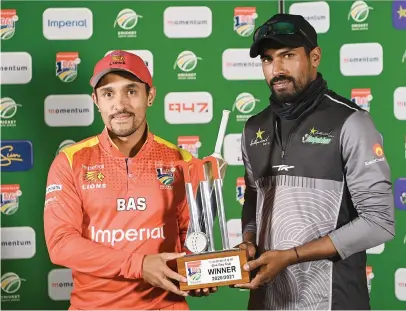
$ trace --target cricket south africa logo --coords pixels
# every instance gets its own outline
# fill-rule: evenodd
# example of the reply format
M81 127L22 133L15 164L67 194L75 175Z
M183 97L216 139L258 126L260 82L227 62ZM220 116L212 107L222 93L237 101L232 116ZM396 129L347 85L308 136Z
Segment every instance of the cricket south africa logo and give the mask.
M351 26L353 31L362 30L368 30L368 23L365 23L369 15L369 11L373 9L372 7L368 6L368 4L364 1L355 1L352 5L348 16L348 20L352 19L358 24L354 24Z
M198 61L202 59L201 58L197 56L191 51L182 51L178 56L176 60L174 65L174 69L179 68L182 72L183 73L178 73L178 79L180 80L184 80L188 79L189 80L193 79L192 80L196 79L196 73L192 71L196 69Z
M8 97L5 97L1 99L0 110L0 117L1 127L15 127L16 125L16 120L14 120L14 118L17 112L17 108L22 106L18 104L14 101L14 100Z
M6 272L8 273L4 273L1 277L1 288L5 293L10 294L15 294L20 288L23 280L24 282L25 280L20 278L16 273L10 272ZM5 300L3 299L8 297L7 296L5 297L2 296L2 302ZM18 297L20 295L16 295L18 299ZM7 301L13 301L8 299Z
M131 9L126 8L126 9L121 10L118 14L114 23L114 25L115 29L118 25L123 31L118 31L118 37L121 38L133 38L137 36L137 31L133 30L136 26L138 22L139 18L142 18L142 16L137 14L136 12Z
M236 120L239 121L244 122L248 120L252 115L253 114L249 114L255 109L256 103L260 100L255 98L252 94L248 93L241 93L236 97L232 110L238 110L241 114L236 115Z
M330 144L332 140L335 137L330 133L332 132L327 133L319 131L313 127L311 130L302 137L302 143L317 144L324 144L322 145Z

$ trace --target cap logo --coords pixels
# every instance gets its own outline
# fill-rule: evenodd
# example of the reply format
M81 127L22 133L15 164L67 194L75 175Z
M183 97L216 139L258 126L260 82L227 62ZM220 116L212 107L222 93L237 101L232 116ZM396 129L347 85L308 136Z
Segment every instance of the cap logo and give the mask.
M125 60L125 56L120 53L113 53L112 52L111 57L110 65L125 64L126 63Z

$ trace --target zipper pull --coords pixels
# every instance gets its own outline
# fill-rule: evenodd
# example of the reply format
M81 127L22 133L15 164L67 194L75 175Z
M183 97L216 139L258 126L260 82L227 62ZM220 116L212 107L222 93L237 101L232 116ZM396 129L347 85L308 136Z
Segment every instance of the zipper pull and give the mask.
M281 157L283 160L285 153L285 152L283 149L281 153Z

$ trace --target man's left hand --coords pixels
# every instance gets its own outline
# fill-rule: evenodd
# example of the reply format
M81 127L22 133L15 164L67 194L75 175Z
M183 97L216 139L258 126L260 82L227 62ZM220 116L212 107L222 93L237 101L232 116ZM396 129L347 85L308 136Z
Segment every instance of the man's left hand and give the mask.
M217 287L212 287L208 288L198 289L187 291L189 295L189 296L196 297L208 296L212 293L218 292L217 291Z
M290 265L296 263L297 258L294 249L290 250L274 250L268 251L264 253L258 258L254 260L248 262L244 265L243 269L246 271L252 271L259 268L259 270L255 277L251 281L250 283L241 284L237 284L233 287L240 288L251 289L256 289L261 285L268 282L272 281L278 273L279 273Z

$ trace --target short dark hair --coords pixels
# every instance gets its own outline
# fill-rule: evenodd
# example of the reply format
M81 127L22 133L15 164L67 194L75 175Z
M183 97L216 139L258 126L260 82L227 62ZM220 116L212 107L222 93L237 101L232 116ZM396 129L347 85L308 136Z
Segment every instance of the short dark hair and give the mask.
M137 81L135 82L143 83L145 86L146 90L146 94L149 95L150 89L151 89L149 85L146 83L142 81L136 76L128 72L122 71L112 71L119 74L121 74L131 76L133 80ZM97 96L96 89L100 87L100 83L102 79L99 79L99 80L95 86L94 88L94 92L95 92L97 98Z

